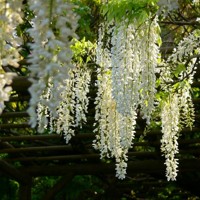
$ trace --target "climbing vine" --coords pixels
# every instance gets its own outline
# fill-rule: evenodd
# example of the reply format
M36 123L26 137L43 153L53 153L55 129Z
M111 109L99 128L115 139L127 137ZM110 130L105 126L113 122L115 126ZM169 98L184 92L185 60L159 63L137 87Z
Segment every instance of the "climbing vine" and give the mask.
M88 122L86 115L88 111L89 99L89 90L93 72L97 75L95 84L97 91L95 101L95 117L94 132L97 136L93 142L94 148L100 151L101 159L114 158L116 162L116 175L120 180L125 178L127 166L129 149L133 147L138 116L143 118L148 126L151 126L152 116L159 111L162 132L161 151L165 158L167 180L176 180L178 169L178 160L175 156L178 152L178 140L180 132L185 126L192 128L194 121L194 107L192 102L191 87L199 60L200 33L198 27L193 31L180 40L170 56L163 58L160 49L162 44L160 22L171 11L179 6L178 1L137 0L111 0L107 2L93 1L99 14L96 25L94 22L94 32L90 31L91 16L95 12L76 0L53 0L47 1L31 0L27 3L20 1L6 1L0 0L0 29L1 33L0 40L0 63L1 67L0 82L0 113L4 110L4 101L8 101L11 88L7 86L11 81L10 75L4 70L5 66L19 67L20 61L24 59L28 62L28 73L32 84L29 90L31 97L29 104L30 125L38 128L39 132L49 131L63 134L67 144L75 134L75 129ZM31 16L28 30L24 29L29 40L28 45L30 51L27 56L23 54L21 36L19 29L28 15ZM191 1L192 6L199 6L199 1ZM84 15L87 19L85 25L81 19ZM86 40L83 33L89 31L86 35ZM84 9L80 9L82 5Z

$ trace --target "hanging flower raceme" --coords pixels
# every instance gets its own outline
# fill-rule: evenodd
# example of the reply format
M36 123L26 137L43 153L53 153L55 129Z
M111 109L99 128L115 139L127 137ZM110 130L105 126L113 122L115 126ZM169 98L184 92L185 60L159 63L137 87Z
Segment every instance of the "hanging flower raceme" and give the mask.
M159 0L158 3L159 8L158 13L159 14L161 14L168 15L166 14L173 10L177 9L179 6L178 0Z
M13 76L14 76L14 73L7 73L3 74L0 74L0 114L1 114L3 110L5 107L5 106L4 102L9 100L10 94L10 93L12 90L12 89L9 85L11 84Z
M193 124L194 120L194 108L192 100L191 92L191 85L193 82L199 60L200 46L200 42L199 29L190 34L180 41L177 47L172 54L168 59L164 66L161 70L161 79L162 83L161 85L163 90L167 92L173 92L170 86L174 84L174 89L179 95L179 107L181 111L180 113L181 123L182 127L186 126L191 128ZM175 79L175 84L174 82Z
M141 96L140 98L141 100L140 104L141 108L141 112L143 116L144 120L145 118L148 125L149 124L151 119L151 115L154 110L155 106L155 95L157 91L156 90L156 75L159 71L158 67L157 69L158 60L160 56L159 45L158 46L160 39L160 29L158 24L157 17L155 17L154 20L144 24L141 28L140 39L142 43L141 45L142 47L143 48L139 47L140 51L139 56L140 54L141 60L141 86L140 84L141 90L140 92Z
M103 41L104 34L103 30L104 26L99 29L99 38L97 48L97 63L102 67L97 69L97 82L96 82L98 90L97 95L95 102L96 106L96 111L95 115L96 125L95 123L96 128L93 132L97 133L96 138L93 142L94 148L100 151L101 159L114 157L116 161L116 176L121 179L125 178L127 165L127 156L128 148L131 146L133 137L132 132L132 126L130 122L118 112L116 106L116 102L112 96L112 87L111 68L110 70L111 65L111 61L109 49L107 48ZM126 130L129 134L125 134ZM131 126L127 126L126 122L127 123Z
M16 32L16 26L23 22L22 17L22 11L21 13L22 5L22 0L16 1L11 0L7 1L3 0L0 0L0 65L10 65L14 67L18 67L19 66L18 62L20 59L19 48L21 44L21 41L19 37L17 37Z
M200 32L199 30L195 30L190 34L180 41L176 49L174 49L173 53L168 59L168 63L172 63L173 69L171 69L171 70L173 74L173 70L177 72L179 68L180 73L178 75L178 79L181 81L186 79L190 86L193 82L194 76L196 72L197 66L197 65L199 62L200 44Z
M19 52L19 50L21 43L20 39L17 37L16 33L16 29L17 25L22 22L22 11L21 13L22 5L22 1L13 1L9 0L9 1L0 0L0 71L2 70L2 66L4 66L8 65L14 67L18 67L19 65L18 63L21 58ZM1 74L0 72L0 114L1 114L5 106L3 101L8 101L12 88L9 86L11 82L14 75L13 73L5 73Z
M48 111L54 118L57 116L56 111L62 100L61 92L65 89L66 85L65 81L69 76L69 71L74 67L71 63L72 56L72 52L70 46L72 43L72 38L76 37L75 31L77 27L77 23L78 19L77 15L73 11L73 5L70 3L63 0L42 1L38 0L32 0L28 3L30 4L30 9L34 12L35 16L33 23L33 27L29 31L34 43L30 44L32 51L29 60L31 64L30 68L31 72L32 81L32 85L29 89L32 97L30 102L30 106L28 110L31 118L30 123L34 128L37 123L37 118L36 109L39 101L41 106L48 107ZM47 89L51 84L51 90L50 95L46 98ZM44 119L45 123L48 123L48 121ZM43 114L45 115L45 111Z
M166 161L165 163L167 167L167 174L168 180L175 180L177 175L178 160L175 158L175 154L178 153L178 145L177 141L179 133L183 127L187 127L192 128L194 121L195 116L191 93L191 87L199 60L198 56L200 51L199 47L200 43L199 29L190 34L180 41L177 47L169 57L164 66L161 70L161 86L164 92L174 94L169 96L169 100L165 102L161 113L162 129L163 137L161 141L162 145L161 150L165 155Z
M159 27L157 23L157 18L154 18L153 22L148 21L141 24L136 20L130 24L126 19L122 21L109 23L108 25L102 25L99 30L99 36L97 48L97 63L101 68L97 70L98 78L97 82L98 90L96 101L96 119L98 126L95 130L98 134L93 146L101 151L101 158L106 157L115 157L116 161L116 176L121 179L125 178L127 162L127 155L128 149L132 147L135 130L137 110L140 106L143 117L150 123L150 117L154 109L155 88L157 60L159 55L159 46L156 44L159 38Z
M98 78L97 82L98 90L96 101L96 113L95 120L97 121L96 126L95 132L97 132L96 140L92 142L95 149L100 150L101 159L106 158L110 158L114 157L116 161L116 176L120 179L124 179L126 174L127 162L128 158L127 157L128 150L132 145L132 141L134 137L134 131L136 115L134 119L129 116L124 116L117 111L116 105L116 101L112 98L111 83L111 73L109 69L98 71Z
M117 103L117 111L124 115L130 115L131 108L135 109L138 105L140 96L138 91L140 90L141 81L140 79L141 67L137 67L141 64L140 63L138 52L139 43L134 31L136 30L137 25L130 24L127 28L127 23L121 24L115 26L112 33L111 44L112 44L111 53L111 58L112 80L112 92L113 96Z
M178 169L178 159L174 157L178 152L178 139L180 130L179 127L179 116L180 118L179 111L179 99L177 94L173 94L175 95L169 95L168 99L164 103L161 110L162 130L163 135L161 141L161 151L164 155L166 160L165 162L166 168L166 175L168 180L176 180L177 173Z
M88 110L88 106L89 102L88 95L91 76L91 73L87 66L78 66L74 70L70 72L70 78L65 80L66 82L66 88L62 91L61 95L62 99L59 106L58 105L57 112L58 116L54 121L53 128L57 133L61 133L63 134L67 144L73 135L74 137L75 128L79 127L81 128L83 123L87 122L86 114Z
M53 92L52 87L53 84L50 84L54 81L51 78L46 89L40 99L40 101L37 106L37 116L38 132L42 132L47 129L51 132L55 132L59 134L62 133L67 144L71 138L75 133L75 128L79 127L82 128L82 124L87 122L86 114L87 112L89 101L88 95L91 76L90 69L85 66L76 66L74 69L69 71L69 75L68 79L65 79L65 85L66 87L62 90L61 95L61 100L56 110L56 118L51 112L48 107L42 104L43 100L49 101L51 96Z
M125 23L117 24L113 32L111 41L112 47L111 51L112 73L112 77L113 87L112 85L113 96L117 102L117 108L119 112L123 113L123 115L129 114L132 108L134 111L140 104L142 116L147 120L147 123L150 123L151 114L154 109L154 101L156 90L155 82L156 82L157 63L158 58L159 54L159 48L157 44L156 44L159 38L159 28L156 17L152 22L148 21L142 24L136 21L127 25L126 19Z

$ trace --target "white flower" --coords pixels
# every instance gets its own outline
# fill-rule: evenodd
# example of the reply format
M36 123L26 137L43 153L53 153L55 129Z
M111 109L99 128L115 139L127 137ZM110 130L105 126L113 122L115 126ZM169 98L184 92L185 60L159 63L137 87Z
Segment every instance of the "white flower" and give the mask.
M49 121L47 118L40 116L46 112L54 118L58 117L56 111L62 100L61 92L65 89L66 85L65 81L69 76L69 71L74 68L71 62L72 56L72 52L70 48L72 42L70 38L76 37L75 31L77 27L77 23L78 19L77 15L73 11L73 5L65 0L55 0L53 6L51 5L50 1L30 0L30 9L34 10L35 16L33 22L34 26L29 30L29 32L35 43L30 44L32 51L29 60L31 64L30 68L32 79L32 84L29 90L31 94L32 98L30 102L30 107L28 110L31 118L30 122L34 128L36 124L37 119L34 119L37 115L33 112L37 110L38 102L39 104L39 113L40 117L39 122L43 123L38 127L41 127L40 131L43 131ZM50 85L51 91L47 91ZM49 92L48 99L46 96ZM46 111L43 113L44 109ZM52 124L53 122L51 118Z
M193 3L196 4L200 3L200 1L198 0L193 0Z
M95 140L92 145L101 152L101 158L106 157L114 157L116 160L116 176L121 179L125 178L127 164L127 160L126 156L128 149L132 147L135 131L137 111L140 105L143 116L149 123L151 114L154 109L155 81L156 66L159 52L156 44L158 39L158 29L157 18L155 18L150 27L149 22L140 25L136 20L129 24L124 23L125 20L119 23L109 23L108 25L102 24L99 30L99 35L97 47L97 63L101 67L97 70L98 78L97 83L98 89L96 101L96 113L95 118L97 127L94 131L98 133ZM111 35L111 38L105 42L104 34ZM110 49L109 41L111 41L112 48Z
M90 71L91 70L87 69L87 66L83 67L79 67L77 66L70 74L70 79L66 80L65 79L66 84L66 88L62 91L61 96L62 100L59 105L56 112L57 112L58 116L55 120L54 129L55 129L57 133L63 133L66 141L67 144L73 135L74 137L74 128L79 127L77 126L82 127L82 123L84 123L87 121L86 116L87 111L89 102L88 96L90 80Z
M5 106L4 102L9 100L10 94L10 93L12 90L13 89L9 86L7 85L10 85L12 81L12 79L15 74L13 73L8 73L4 74L0 74L0 114L2 113L4 108L5 108Z
M120 179L124 179L126 174L127 163L124 161L120 161L122 162L116 163L116 177Z
M179 152L178 149L178 138L180 130L179 127L179 121L180 117L179 108L179 99L177 94L169 95L169 96L167 100L164 104L161 110L161 114L162 130L163 135L161 141L161 151L164 155L166 159L165 163L166 167L166 175L168 180L176 180L178 164L178 159L174 156Z
M178 0L159 0L158 3L159 7L158 14L162 13L164 9L165 13L166 11L165 15L169 12L178 8L179 6Z
M19 66L18 62L21 58L20 54L19 53L19 47L21 43L21 39L16 35L15 30L17 26L20 23L22 23L22 13L21 11L23 7L22 4L22 0L14 1L8 1L0 0L0 50L0 66L3 65L10 65L14 67L18 67Z

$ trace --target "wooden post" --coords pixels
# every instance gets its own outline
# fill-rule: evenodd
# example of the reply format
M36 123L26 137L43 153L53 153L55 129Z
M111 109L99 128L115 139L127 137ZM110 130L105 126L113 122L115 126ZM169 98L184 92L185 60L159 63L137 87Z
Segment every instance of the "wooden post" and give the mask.
M32 184L32 180L31 178L27 184L21 183L20 184L19 192L18 196L19 194L19 199L22 200L31 200L31 192Z
M29 173L22 172L17 169L5 161L1 159L0 160L0 170L4 173L6 174L13 179L20 183L23 183L25 185L30 182L28 181L32 178L27 174Z
M56 195L68 184L70 183L74 176L74 174L72 173L69 174L64 176L52 187L44 197L43 200L51 200L55 199Z
M15 180L20 184L19 193L19 199L22 200L31 200L31 190L32 180L31 176L30 176L24 172L21 172L5 161L1 159L0 160L0 169L6 174L10 177Z

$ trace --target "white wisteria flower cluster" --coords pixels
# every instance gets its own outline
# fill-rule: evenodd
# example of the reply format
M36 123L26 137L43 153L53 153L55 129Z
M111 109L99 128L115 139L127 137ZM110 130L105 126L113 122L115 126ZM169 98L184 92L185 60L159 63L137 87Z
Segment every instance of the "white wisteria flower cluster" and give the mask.
M93 131L97 133L96 138L93 142L93 145L96 150L100 150L101 159L106 158L110 158L114 157L116 161L116 176L120 179L125 179L128 157L127 158L128 149L132 147L132 143L134 136L135 131L134 129L135 125L136 113L131 115L125 116L117 111L116 105L116 101L113 99L112 94L111 71L108 69L104 70L98 69L102 71L98 73L98 79L97 84L98 88L98 92L96 100L96 113L95 117L96 123L97 128Z
M200 2L199 0L193 0L192 2L195 4L199 4Z
M91 77L91 73L87 66L77 66L74 70L70 72L70 79L65 80L67 84L65 90L63 90L61 94L62 100L57 110L58 116L58 118L54 120L53 125L54 129L57 133L61 133L63 134L67 144L73 135L74 137L75 128L78 127L82 128L82 124L87 122L86 114L88 111L89 100L88 96Z
M17 1L7 0L9 1L0 0L0 71L2 71L3 72L2 66L6 66L8 65L14 67L18 67L19 65L18 63L21 58L20 54L18 52L21 42L20 40L15 33L15 30L18 24L23 22L22 21L22 11L21 13L22 5L22 1ZM11 84L12 78L15 75L12 73L2 73L0 72L0 115L5 107L4 102L9 100L10 93L12 89L9 85Z
M5 106L4 102L9 100L10 94L10 93L12 90L12 89L9 85L11 84L12 80L12 79L14 75L13 73L6 73L4 74L0 74L0 114L2 113L4 108L5 108Z
M51 113L50 109L39 101L37 107L37 123L39 132L44 132L44 130L49 129L50 132L55 132L59 134L62 133L67 144L73 135L74 137L76 127L82 127L82 124L87 122L86 114L88 110L89 99L88 98L89 88L90 84L91 74L90 70L86 67L81 66L76 66L74 69L69 71L69 78L65 80L65 87L62 91L60 95L61 95L61 100L56 108L56 117ZM40 101L44 99L49 102L51 95L53 95L54 90L52 90L52 84L48 83L48 86L43 94L40 98Z
M169 95L168 99L165 101L163 106L162 107L161 111L162 131L163 135L161 141L161 151L164 155L166 160L165 159L166 171L166 176L168 181L171 180L176 180L177 173L178 169L178 159L174 156L179 152L178 149L178 139L180 130L179 127L180 114L179 113L179 98L177 94L172 94L174 95Z
M159 13L164 10L168 12L169 12L178 8L179 6L178 0L160 0L158 1L159 9L158 11Z
M181 110L181 124L191 128L193 124L194 120L194 108L192 100L191 92L191 85L193 82L197 67L199 63L200 45L200 33L198 29L190 34L180 41L176 49L174 49L173 54L170 56L165 64L165 67L161 69L162 87L166 92L176 92L179 96L179 106ZM175 88L176 91L172 91L174 87L171 87L172 83L177 85ZM175 71L176 80L177 79L175 83L173 79ZM180 83L178 86L179 81Z
M72 53L70 46L72 43L72 38L77 38L75 31L77 27L78 17L73 10L73 6L70 2L63 0L46 1L36 0L30 0L30 9L34 12L35 16L33 20L33 27L29 31L30 35L33 39L33 43L30 45L32 50L30 55L29 62L31 63L30 68L32 80L32 84L29 90L32 97L30 102L30 106L28 112L31 118L30 123L34 128L37 123L37 116L36 109L40 101L40 106L47 107L51 115L56 118L57 114L56 110L62 100L62 96L60 95L65 88L66 84L65 80L69 78L69 71L74 68L71 62L72 57ZM39 118L43 117L43 119L39 120L45 122L47 119L44 111L42 116L41 114ZM50 95L46 99L47 89L50 85L51 89Z
M97 63L100 67L97 72L98 74L98 78L97 82L98 90L96 101L96 121L99 126L95 130L98 134L93 144L96 149L100 150L101 154L101 158L106 157L115 157L116 161L116 176L121 179L125 178L127 163L127 155L128 149L132 147L133 140L135 132L135 128L137 115L137 109L140 109L143 118L149 123L154 108L154 104L156 89L156 84L157 61L159 57L159 46L157 45L159 38L159 27L156 16L153 21L147 21L142 24L136 20L130 24L126 19L119 23L110 23L107 25L102 25L99 30L99 36L97 48ZM105 41L105 36L111 35L110 40Z
M48 130L51 132L62 133L67 143L75 133L75 128L80 127L87 121L86 117L89 101L88 96L91 74L90 69L85 65L76 64L72 62L73 53L70 46L73 44L73 39L77 37L75 33L77 26L79 17L73 12L74 5L65 0L56 0L52 1L33 1L30 7L34 12L35 18L33 21L33 27L29 31L34 41L31 45L32 51L29 59L31 72L32 81L33 83L29 90L32 96L28 111L31 117L30 123L34 127L37 125L39 133Z
M199 57L200 51L200 31L198 30L196 30L194 31L180 41L177 47L178 48L175 48L173 53L168 59L168 63L173 63L173 66L176 68L180 64L186 65L185 66L185 70L182 70L182 71L179 75L178 79L181 80L186 79L190 85L191 84L193 83L193 78L197 68L195 64L198 62L197 58Z
M10 65L14 67L18 67L19 66L18 62L21 58L20 54L19 53L19 49L21 42L20 38L18 37L17 37L15 29L23 20L22 19L22 11L21 13L22 5L22 0L16 1L10 0L6 1L4 0L0 0L0 66L5 65Z
M178 144L177 140L180 132L183 127L187 127L192 128L194 122L195 114L191 93L191 85L193 82L194 76L196 72L197 64L199 64L200 40L200 34L198 29L190 34L180 41L177 47L173 52L166 62L164 66L161 70L162 89L170 95L164 104L161 114L162 128L163 137L161 141L162 145L161 150L164 154L166 159L167 173L168 180L176 180L177 173L178 161L175 157L175 154L178 153ZM170 94L174 94L173 98ZM168 147L170 142L170 148Z

